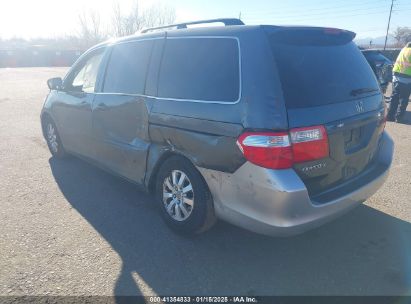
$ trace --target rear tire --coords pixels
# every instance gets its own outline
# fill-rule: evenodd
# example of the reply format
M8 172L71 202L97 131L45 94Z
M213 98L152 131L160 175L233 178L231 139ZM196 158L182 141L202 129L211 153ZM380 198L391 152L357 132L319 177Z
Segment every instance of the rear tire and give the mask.
M177 156L172 156L162 164L157 175L155 192L156 196L156 200L159 206L161 214L167 225L177 232L187 234L196 234L201 233L211 228L216 221L213 205L212 197L207 185L199 172L187 159Z
M52 156L61 159L66 157L67 155L66 151L65 151L60 137L58 133L57 128L54 122L51 118L45 118L43 121L43 132L49 149Z

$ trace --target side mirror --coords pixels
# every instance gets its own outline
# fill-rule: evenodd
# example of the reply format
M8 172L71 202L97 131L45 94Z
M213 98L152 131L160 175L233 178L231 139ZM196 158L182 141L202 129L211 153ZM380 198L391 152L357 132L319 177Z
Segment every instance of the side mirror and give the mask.
M63 83L62 78L58 77L54 78L52 78L47 80L47 84L50 90L61 90L63 86Z

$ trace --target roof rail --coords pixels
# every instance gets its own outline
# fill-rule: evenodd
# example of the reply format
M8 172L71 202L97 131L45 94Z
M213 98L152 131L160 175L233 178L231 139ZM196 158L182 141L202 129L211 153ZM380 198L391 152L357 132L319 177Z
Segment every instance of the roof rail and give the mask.
M204 20L189 22L174 24L163 26L153 27L144 29L139 33L148 33L146 32L162 29L171 28L175 27L177 29L183 29L187 28L187 25L203 24L221 22L219 23L223 23L225 26L240 25L244 25L244 24L240 19L232 18L222 18L218 19L214 19Z

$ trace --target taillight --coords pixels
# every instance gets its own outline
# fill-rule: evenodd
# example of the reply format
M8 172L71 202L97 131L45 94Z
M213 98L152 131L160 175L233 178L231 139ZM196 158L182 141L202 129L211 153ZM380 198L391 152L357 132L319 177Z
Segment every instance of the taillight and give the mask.
M314 126L316 127L300 128L290 129L290 134L293 150L293 159L295 163L310 161L323 158L328 156L329 152L328 137L325 128L322 126Z
M246 159L255 164L266 168L281 169L290 168L292 165L292 153L288 132L282 132L274 133L268 132L245 132L238 138L237 143L240 149L243 153Z
M247 160L255 164L266 168L279 169L284 169L292 167L293 163L305 162L327 157L329 154L328 139L326 131L323 126L314 126L316 127L300 128L291 129L290 132L248 132L244 133L238 138L237 143Z

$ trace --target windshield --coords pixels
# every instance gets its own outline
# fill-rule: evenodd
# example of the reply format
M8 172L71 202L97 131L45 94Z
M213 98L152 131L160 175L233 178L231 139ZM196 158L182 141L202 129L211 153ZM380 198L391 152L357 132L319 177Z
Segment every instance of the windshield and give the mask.
M390 61L390 60L383 55L377 51L365 51L363 53L366 58L371 61L377 61L384 62L388 64L392 63Z
M270 35L270 40L280 76L285 101L288 108L296 108L317 106L341 102L362 97L352 94L353 90L362 90L365 95L376 94L379 88L372 70L364 57L353 42L346 41L342 38L337 39L330 35L322 34L317 30L313 35L313 39L310 39L310 32L305 32L302 40L300 34L295 36L295 44L291 33L286 39L282 38L286 36L283 32L281 36L274 34Z

